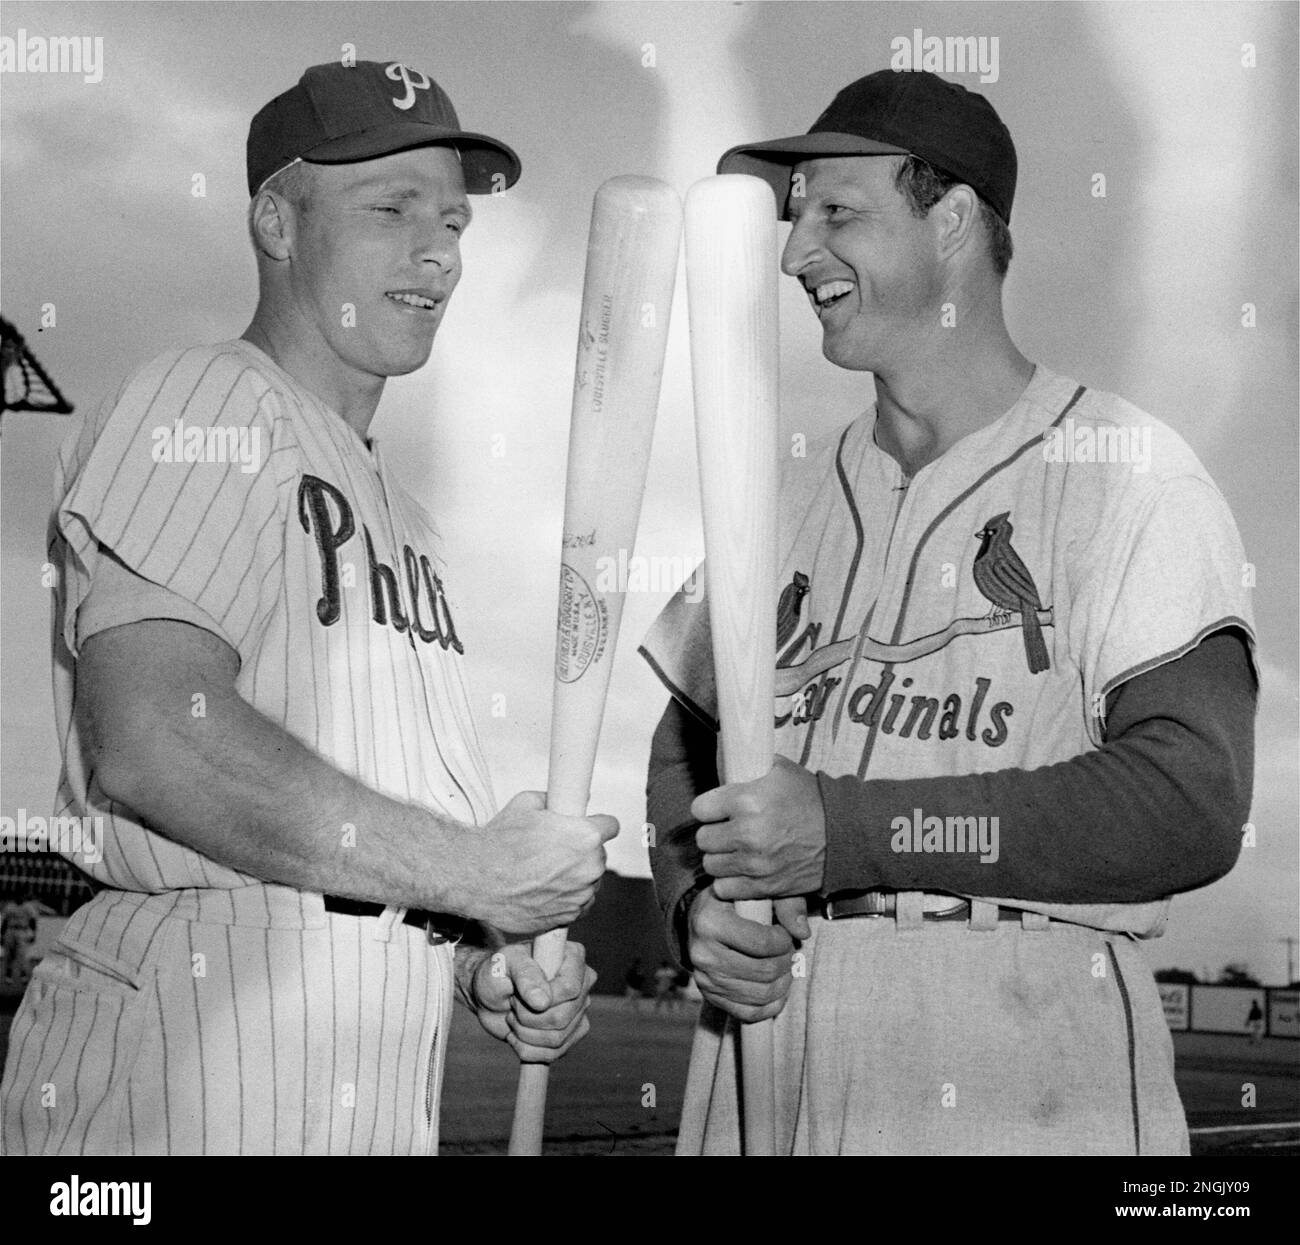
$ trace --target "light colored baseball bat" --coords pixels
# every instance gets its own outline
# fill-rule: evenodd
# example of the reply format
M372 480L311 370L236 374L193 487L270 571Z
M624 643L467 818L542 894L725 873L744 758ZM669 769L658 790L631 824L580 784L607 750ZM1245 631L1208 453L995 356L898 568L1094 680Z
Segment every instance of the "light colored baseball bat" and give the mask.
M750 781L767 775L774 758L774 685L776 629L776 521L778 386L778 307L775 213L772 192L764 181L747 175L719 175L692 185L685 199L685 244L692 368L712 640L721 732L722 778L729 783ZM771 1020L742 1026L742 1092L745 1155L775 1154L774 1056ZM737 903L741 917L770 925L772 904L765 900Z
M561 562L547 808L566 815L585 815L626 587L620 580L631 554L641 505L657 407L680 243L682 211L679 195L665 183L648 177L620 176L606 181L595 194L589 234L573 393ZM509 1148L510 1155L541 1154L549 1067L522 1063ZM566 931L556 929L533 940L533 957L550 977L562 964Z

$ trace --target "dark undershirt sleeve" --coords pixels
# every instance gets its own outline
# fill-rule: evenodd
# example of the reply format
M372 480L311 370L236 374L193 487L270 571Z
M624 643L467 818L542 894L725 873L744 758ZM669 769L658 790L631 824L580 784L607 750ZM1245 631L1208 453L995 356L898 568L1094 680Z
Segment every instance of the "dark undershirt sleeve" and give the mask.
M818 774L827 824L827 864L822 893L880 887L903 890L923 889L1061 903L1144 902L1208 884L1226 874L1236 861L1252 795L1256 685L1244 637L1232 628L1207 638L1187 655L1130 679L1107 697L1107 739L1101 747L1066 761L1032 770L1008 769L975 775L901 780L867 780ZM912 818L917 807L927 816L998 817L999 858L982 864L978 854L909 854L891 850L894 817Z
M1252 794L1256 684L1244 636L1229 628L1208 638L1185 656L1135 677L1111 692L1107 702L1107 739L1099 749L1051 766L954 777L894 780L818 775L827 824L827 862L823 894L871 888L922 889L1063 903L1143 902L1207 884L1229 872L1237 857ZM650 859L671 945L682 960L679 919L681 900L707 881L688 808L693 798L717 784L716 735L671 699L652 742L647 793L649 819L656 829ZM999 860L980 864L978 854L901 854L890 850L893 817L911 817L917 807L928 816L999 817Z
M720 785L716 758L718 736L674 699L670 699L652 740L647 787L647 818L655 830L649 853L659 903L665 915L668 943L679 963L687 966L684 933L679 922L681 902L698 888L703 889L710 882L694 839L699 823L690 818L690 806L696 795Z

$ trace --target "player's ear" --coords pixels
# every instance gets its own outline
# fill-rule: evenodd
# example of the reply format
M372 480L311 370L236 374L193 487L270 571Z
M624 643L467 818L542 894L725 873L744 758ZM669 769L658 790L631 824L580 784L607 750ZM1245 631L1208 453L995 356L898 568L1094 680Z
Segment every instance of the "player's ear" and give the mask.
M249 227L252 241L259 252L274 260L284 260L289 257L294 229L294 209L288 199L272 190L262 189L249 206Z
M951 187L931 210L930 218L936 229L940 258L948 258L966 245L975 232L975 226L980 210L978 197L972 189L962 183Z

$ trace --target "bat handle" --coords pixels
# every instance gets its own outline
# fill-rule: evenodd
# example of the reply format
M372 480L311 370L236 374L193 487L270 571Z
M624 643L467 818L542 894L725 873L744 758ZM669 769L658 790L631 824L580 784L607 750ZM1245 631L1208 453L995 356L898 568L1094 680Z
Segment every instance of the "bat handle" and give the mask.
M509 1156L541 1156L550 1065L540 1063L521 1063L508 1152ZM567 934L563 928L546 932L536 937L532 945L532 956L550 979L562 965Z
M745 1156L774 1156L776 1152L775 1123L775 1063L772 1019L746 1024L741 1026L742 1094ZM765 925L771 925L772 905L768 899L736 902L737 913L744 919Z

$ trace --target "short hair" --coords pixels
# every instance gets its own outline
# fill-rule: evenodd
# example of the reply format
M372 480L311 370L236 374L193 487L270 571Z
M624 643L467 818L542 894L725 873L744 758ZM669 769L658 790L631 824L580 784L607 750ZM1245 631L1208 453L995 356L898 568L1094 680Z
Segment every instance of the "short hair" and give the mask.
M894 185L907 201L914 216L924 218L935 204L939 202L952 186L963 183L961 179L936 169L924 159L913 154L907 154L900 159L895 170ZM1001 278L1005 276L1014 251L1008 225L984 198L977 196L980 206L980 219L984 227L988 244L988 252L996 274Z
M270 190L284 198L301 214L310 211L315 182L314 168L306 162L298 160L269 177L250 199L247 218L249 235L254 247L258 249L253 220L253 209L258 197L263 191Z

